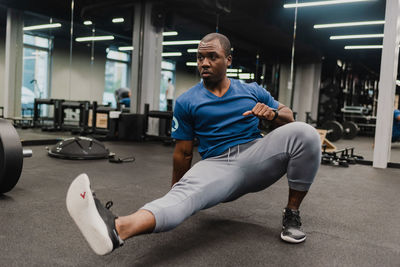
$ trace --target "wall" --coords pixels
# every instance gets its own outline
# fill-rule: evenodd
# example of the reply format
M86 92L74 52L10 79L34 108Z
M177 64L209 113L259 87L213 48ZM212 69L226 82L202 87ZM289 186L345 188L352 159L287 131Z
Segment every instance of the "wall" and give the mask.
M197 84L200 80L199 74L198 73L196 67L183 67L179 65L177 65L176 73L175 88L175 99L192 87Z
M5 28L3 31L3 28L0 32L0 106L4 106L4 82L5 76L4 78L5 70L4 66L5 64Z
M311 64L305 64L297 65L295 69L295 79L292 111L297 112L296 120L305 122L306 118L305 112L311 112L311 118L316 119L317 115L319 95L321 68L321 63L315 63ZM278 101L287 106L290 106L290 98L287 87L290 74L290 65L281 65L280 72L279 97Z
M103 95L105 84L105 73L106 53L105 49L101 49L101 51L96 51L93 65L91 65L90 57L91 53L90 47L86 47L80 44L78 45L74 44L73 49L71 76L71 87L70 84L70 73L69 50L69 42L65 42L65 40L55 40L54 43L51 84L51 88L50 97L71 100L85 100L102 102Z
M297 112L297 121L306 121L306 112L311 112L311 117L316 120L317 114L319 93L319 89L321 70L321 63L315 64L309 64L299 65L296 69L295 86L294 93L293 106L293 110Z
M283 64L280 66L279 81L279 94L278 101L283 104L287 106L290 106L290 98L288 90L288 83L290 75L290 66L288 65Z

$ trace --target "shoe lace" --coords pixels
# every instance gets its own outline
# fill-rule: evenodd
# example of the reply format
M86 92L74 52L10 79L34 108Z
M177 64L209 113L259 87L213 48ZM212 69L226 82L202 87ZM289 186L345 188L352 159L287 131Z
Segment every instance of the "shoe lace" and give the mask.
M300 227L302 225L301 220L301 219L298 212L288 211L286 211L284 215L283 221L283 225L286 226Z
M113 206L113 202L112 201L108 201L105 205L106 210L107 209L109 209Z

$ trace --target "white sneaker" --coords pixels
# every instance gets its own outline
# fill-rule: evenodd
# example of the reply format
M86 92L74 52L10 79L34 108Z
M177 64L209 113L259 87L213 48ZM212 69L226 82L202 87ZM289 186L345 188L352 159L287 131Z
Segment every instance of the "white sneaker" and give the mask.
M95 253L99 255L105 255L111 252L115 249L123 245L123 240L119 237L115 227L115 219L117 218L109 209L112 205L111 201L107 202L106 206L104 207L91 191L89 178L86 174L82 174L74 179L69 188L67 193L66 202L68 212Z

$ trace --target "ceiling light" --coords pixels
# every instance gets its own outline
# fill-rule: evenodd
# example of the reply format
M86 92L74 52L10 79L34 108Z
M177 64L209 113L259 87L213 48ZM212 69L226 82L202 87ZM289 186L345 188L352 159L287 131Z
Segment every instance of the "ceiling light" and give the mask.
M188 40L184 41L164 41L163 40L162 45L182 45L199 44L200 42L200 40Z
M400 86L400 80L396 80L396 85L399 86Z
M169 31L171 32L163 32L162 35L165 36L174 36L178 35L178 32L174 31Z
M293 8L300 7L319 6L326 5L343 4L357 2L372 1L370 0L328 0L326 1L319 1L302 3L284 4L284 8Z
M226 76L229 77L236 77L239 75L236 73L227 73Z
M134 47L132 46L122 46L117 48L119 49L117 50L122 51L130 51L134 50Z
M45 29L54 28L58 28L62 26L60 23L54 23L50 24L46 24L38 25L23 27L23 30L26 31L34 30Z
M372 25L385 24L385 22L384 20L381 20L377 21L368 21L354 22L340 23L322 24L318 24L314 25L315 30L316 29L325 28L342 27L359 26Z
M346 46L343 48L347 50L354 49L382 49L383 47L383 45L354 45L350 46Z
M186 66L196 66L197 68L197 62L186 62Z
M254 73L239 73L239 79L254 79Z
M88 20L87 20L82 23L85 25L92 25L93 24L92 21Z
M80 37L76 38L75 41L79 42L96 41L113 40L114 38L115 37L111 35L109 36L96 36Z
M120 23L124 22L124 18L113 18L112 21L114 23Z
M331 41L332 40L347 39L352 39L369 38L383 38L384 36L384 34L362 34L358 35L346 35L334 36L330 36Z
M195 49L187 49L187 52L190 53L197 53L198 49L197 48Z
M240 69L229 68L228 67L227 72L231 73L238 72L242 72L242 70Z
M182 56L182 53L180 52L166 52L162 53L163 58L164 57L173 56Z

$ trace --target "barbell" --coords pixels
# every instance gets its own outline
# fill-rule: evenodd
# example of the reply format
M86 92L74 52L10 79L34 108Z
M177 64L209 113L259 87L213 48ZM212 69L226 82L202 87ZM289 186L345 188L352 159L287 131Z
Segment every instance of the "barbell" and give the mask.
M343 122L343 125L336 121L328 121L323 124L321 128L326 130L327 132L327 136L326 136L328 140L334 142L342 138L349 139L353 139L357 134L359 130L357 124L351 121L347 121Z
M22 171L23 163L23 157L32 157L32 150L28 149L22 149L21 141L17 132L11 123L4 119L0 119L0 194L5 193L13 189L17 183L20 177Z

